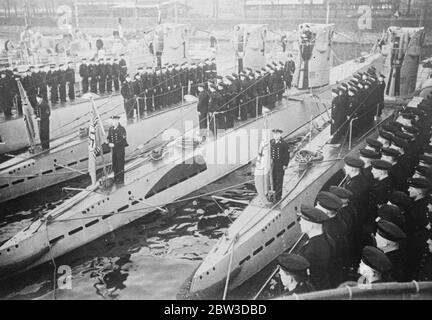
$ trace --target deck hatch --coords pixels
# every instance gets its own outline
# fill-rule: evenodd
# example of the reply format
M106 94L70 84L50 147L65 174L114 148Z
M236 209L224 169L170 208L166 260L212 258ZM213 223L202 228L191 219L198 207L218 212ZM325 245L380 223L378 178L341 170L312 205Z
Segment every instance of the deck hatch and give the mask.
M70 231L70 232L67 234L72 235L84 229L83 228L82 226L80 227L79 227Z
M97 220L94 220L86 224L85 225L86 228L90 227L90 226L94 225L99 222L99 219L95 219Z

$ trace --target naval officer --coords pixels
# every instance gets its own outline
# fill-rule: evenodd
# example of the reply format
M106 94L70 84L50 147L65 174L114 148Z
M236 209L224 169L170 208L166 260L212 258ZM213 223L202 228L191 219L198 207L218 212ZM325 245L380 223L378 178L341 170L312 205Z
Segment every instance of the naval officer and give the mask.
M116 185L121 186L124 184L124 176L125 154L125 149L128 145L126 138L126 130L119 122L120 116L112 116L113 125L109 129L108 135L108 139L109 146L112 150L112 166L114 174L114 181Z
M290 158L288 145L282 138L282 130L278 129L273 129L274 138L270 141L271 150L272 168L273 186L274 184L275 200L276 202L280 201L282 197L282 193L284 174L286 169L287 169Z

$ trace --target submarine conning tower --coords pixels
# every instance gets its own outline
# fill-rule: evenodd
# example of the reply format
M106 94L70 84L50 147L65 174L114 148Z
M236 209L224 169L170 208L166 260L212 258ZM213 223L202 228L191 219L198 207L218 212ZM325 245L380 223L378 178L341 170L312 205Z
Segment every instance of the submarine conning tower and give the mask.
M297 65L299 66L295 73L293 82L296 87L301 90L329 85L330 77L330 70L332 66L332 41L334 30L334 24L317 24L305 23L298 26L298 50Z
M387 31L386 37L382 49L382 53L385 57L384 73L387 78L387 82L385 95L395 97L408 95L414 92L416 88L418 70L421 59L422 49L425 37L424 27L417 28L390 27Z
M239 24L234 27L233 38L233 42L235 51L237 71L239 72L246 68L250 68L256 70L263 68L266 64L266 58L265 53L268 28L267 24Z
M154 37L153 41L154 45L154 51L155 65L160 67L166 63L174 64L175 63L180 64L188 61L189 57L190 35L190 26L186 24L165 23L157 26L154 30Z

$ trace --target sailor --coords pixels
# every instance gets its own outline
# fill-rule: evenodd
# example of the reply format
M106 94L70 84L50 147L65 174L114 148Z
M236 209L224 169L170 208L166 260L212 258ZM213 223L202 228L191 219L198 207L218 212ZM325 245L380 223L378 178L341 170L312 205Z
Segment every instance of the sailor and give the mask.
M135 103L134 98L134 89L129 75L127 74L125 78L125 80L122 84L121 93L124 100L124 107L126 115L128 121L132 120L134 117L134 107Z
M292 81L296 68L294 60L292 54L290 54L292 53L288 54L288 59L284 66L284 75L285 83L287 88L290 89L292 84Z
M379 206L388 202L389 197L391 192L394 188L391 178L389 176L389 172L392 166L390 162L383 160L371 160L372 168L371 172L374 178L373 183L369 191L369 204L367 213L368 217L364 225L365 230L367 234L375 231L375 220L377 217L377 211Z
M367 284L371 284L376 283L385 282L388 273L392 270L392 266L391 262L381 250L377 248L371 246L367 246L363 249L362 258L358 269L358 273L362 276L358 281Z
M124 127L119 123L120 116L111 116L113 123L108 132L108 136L107 140L112 151L112 166L114 174L114 181L117 186L121 186L124 185L124 176L125 154L125 149L128 145L126 138L126 131Z
M197 108L198 114L200 132L200 136L203 142L206 140L208 124L207 123L208 119L209 103L210 97L209 92L205 89L203 84L198 84L197 88L199 93L198 100Z
M277 75L275 74L275 70L273 66L269 64L266 66L268 67L268 71L270 74L268 81L268 91L267 106L272 110L275 106L276 100L277 100L276 96L278 89L278 84Z
M360 159L364 162L364 166L362 172L362 173L366 179L368 184L369 187L373 184L373 180L372 169L371 161L374 160L380 159L381 157L379 153L373 150L368 149L364 148L359 151L359 155Z
M113 66L111 58L107 58L105 64L104 64L106 79L106 89L107 93L112 93L113 85Z
M338 214L338 212L343 206L342 200L331 192L322 191L317 194L316 202L317 202L315 207L319 209L327 215L329 219L323 223L323 231L328 237L333 249L334 255L333 266L332 264L330 275L330 280L332 287L335 287L344 281L343 270L348 264L348 246L346 237L348 232L347 227L345 223Z
M279 271L279 275L283 288L278 296L287 296L295 294L300 294L310 292L316 290L309 281L309 270L310 264L307 259L300 255L289 253L284 253L278 257L278 263L280 267Z
M407 225L408 247L409 274L414 277L415 271L419 265L424 246L426 236L430 228L429 212L428 207L430 200L429 193L431 189L431 183L429 180L422 178L411 178L408 180L409 186L408 192L413 201L406 211L405 214Z
M116 57L113 62L112 68L112 72L113 82L115 92L118 92L120 89L120 79L119 81L120 74L120 70L119 61Z
M119 67L120 73L119 75L120 83L124 83L124 82L126 79L126 75L128 74L127 63L124 54L120 54Z
M298 214L300 218L300 226L301 232L306 234L308 237L307 241L303 244L299 251L299 254L310 262L310 280L312 285L318 290L330 289L331 286L329 277L331 269L333 256L332 249L328 239L323 230L323 223L330 218L322 211L316 208L302 204Z
M342 203L342 207L338 209L337 215L344 223L346 229L346 233L345 237L347 246L346 259L343 263L344 272L347 273L349 268L357 263L361 252L360 244L358 240L359 238L359 231L358 214L355 208L351 203L351 198L353 197L353 193L346 189L341 187L334 186L330 186L329 191L340 199Z
M75 99L75 70L73 66L73 62L71 60L68 64L68 66L66 72L66 80L68 84L68 96L70 101L76 100Z
M225 80L226 87L225 85L224 95L226 106L225 117L226 115L226 128L229 129L234 128L236 116L236 111L235 98L237 94L237 89L234 83L235 79L232 77L228 75Z
M271 149L272 169L273 184L275 195L275 202L279 202L282 197L283 183L285 172L288 166L290 158L289 147L287 143L282 139L282 135L283 131L279 129L272 130L273 134L273 139L271 139L270 144Z
M37 105L35 109L37 118L37 121L39 121L39 132L42 150L48 150L50 147L50 129L49 120L51 113L51 111L47 101L43 97L42 95L36 95Z
M141 76L138 72L135 76L134 80L132 83L135 101L134 103L136 108L139 112L140 117L144 117L144 107L145 101L144 101L142 96L141 95L143 94L144 90L142 86ZM140 71L140 69L137 70Z
M56 104L58 101L58 90L59 80L58 75L59 75L55 68L55 64L51 64L50 66L50 70L47 74L47 82L50 89L51 104Z
M407 256L403 244L406 238L405 234L398 226L393 223L383 219L380 219L377 223L377 231L375 237L377 248L383 251L392 264L392 279L399 282L405 282L409 280L407 276Z
M98 92L98 71L97 66L95 62L95 59L94 58L90 60L90 64L88 69L90 81L90 88L91 92L97 94Z
M12 93L12 99L16 99L16 104L18 116L23 116L22 103L18 87L18 83L22 78L17 68L13 68L13 74L11 75L10 86L10 90Z
M333 136L332 143L336 143L340 141L340 138L345 136L345 132L342 128L347 120L346 106L342 100L342 92L340 88L332 89L332 94L333 98L332 101L331 118L332 116L331 125L331 135Z
M423 251L419 265L418 269L415 272L414 279L418 281L432 281L432 232L430 231L429 231L427 237L426 235L426 239Z
M104 61L103 59L99 59L99 61L97 67L98 82L99 88L99 92L100 94L104 94L106 90L106 73Z
M388 173L391 180L393 189L404 191L407 189L406 185L406 181L409 176L404 170L404 169L397 160L400 155L399 151L395 149L391 148L382 148L382 154L381 159L390 162L391 166Z
M38 82L36 78L35 70L35 66L30 66L28 72L27 71L28 86L27 88L24 86L28 96L29 101L33 108L33 109L36 107L37 103L36 98L38 86Z
M47 75L49 71L49 65L44 65L46 66L42 66L40 71L39 78L39 94L41 94L43 96L44 100L48 102L48 90Z
M218 121L217 117L220 112L220 107L222 106L221 101L222 97L218 91L218 87L215 85L210 85L209 88L210 92L209 97L209 123L210 129L214 137L218 136L217 135L217 131L219 128L217 127L218 123Z
M6 119L11 117L12 113L11 112L12 100L10 97L11 93L9 91L9 85L8 87L9 79L8 81L6 72L2 71L0 74L0 111L3 111Z
M79 69L79 74L81 78L82 92L84 94L88 92L89 90L89 68L88 63L86 58L83 58Z
M60 101L63 103L67 102L66 101L66 86L67 82L66 77L66 68L67 68L64 64L60 64L59 67L59 71L58 69L57 74L59 81L59 91Z
M248 113L250 118L256 118L258 105L257 104L257 96L258 98L257 88L255 84L256 82L254 75L254 74L251 69L248 71L252 72L248 74L249 86L247 93L249 100L248 109Z
M344 159L345 163L344 170L346 175L346 179L341 186L353 193L352 202L359 215L359 220L361 224L365 219L368 201L368 186L366 178L362 175L361 171L364 166L364 162L357 158L351 157L347 157Z
M242 72L241 72L239 76L240 80L240 86L239 101L240 106L239 107L239 120L243 120L241 121L247 120L248 116L248 107L249 101L248 92L249 82L247 78L246 73Z

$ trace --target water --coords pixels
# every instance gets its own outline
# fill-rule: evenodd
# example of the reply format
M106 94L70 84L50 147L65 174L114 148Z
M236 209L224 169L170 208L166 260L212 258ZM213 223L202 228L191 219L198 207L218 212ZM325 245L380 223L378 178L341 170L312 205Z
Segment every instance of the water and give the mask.
M199 198L172 209L165 215L155 212L86 245L55 260L57 267L64 265L72 267L72 289L55 290L55 299L175 299L185 281L190 277L217 240L245 206L237 203L214 202L211 198ZM30 223L32 219L62 203L69 196L62 191L63 186L83 187L88 183L88 179L84 178L47 189L23 198L19 201L12 201L3 206L0 221L0 242L5 240ZM54 267L52 263L48 263L1 282L0 299L54 299ZM201 190L197 194L209 192L247 181L251 179L251 167L248 166ZM254 186L249 183L240 188L219 195L244 200L251 200L255 194Z

